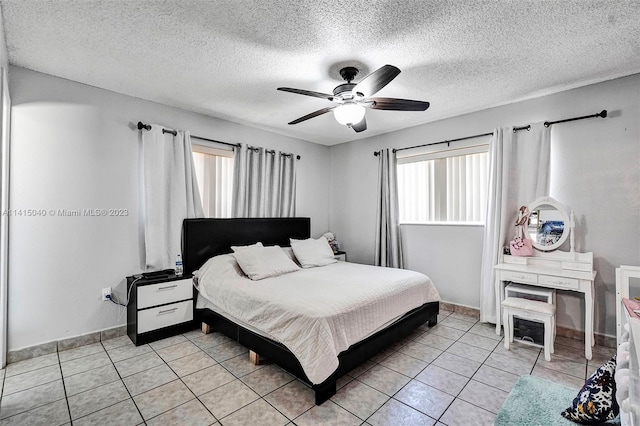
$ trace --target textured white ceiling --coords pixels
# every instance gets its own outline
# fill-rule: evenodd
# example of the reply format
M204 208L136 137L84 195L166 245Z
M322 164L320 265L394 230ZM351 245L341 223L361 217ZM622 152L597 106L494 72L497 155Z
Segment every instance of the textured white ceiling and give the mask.
M193 0L1 0L10 63L106 89L266 129L318 143L330 145L384 133L475 110L640 72L640 0L492 0L479 1L431 0L233 0L215 1ZM370 72L385 64L397 65L403 72L377 95L430 101L432 106L425 112L367 111L368 130L358 134L336 122L330 113L290 127L287 122L328 105L329 101L276 91L277 86L286 86L329 93L341 82L336 72L340 64L360 63Z

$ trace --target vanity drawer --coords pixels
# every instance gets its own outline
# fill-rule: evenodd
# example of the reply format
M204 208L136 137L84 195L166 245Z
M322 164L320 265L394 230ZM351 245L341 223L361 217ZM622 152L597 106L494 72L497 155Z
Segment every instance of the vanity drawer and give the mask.
M539 284L552 286L556 288L573 289L578 289L579 285L579 280L571 278L569 278L554 276L539 275L538 280Z
M138 309L142 309L150 307L188 299L192 299L193 295L192 284L192 279L188 279L178 280L149 285L139 286L137 295L138 299L137 304Z
M505 271L501 271L500 276L502 281L512 281L520 283L529 283L536 284L538 281L537 274L527 273L523 272Z
M183 302L146 309L138 312L137 332L140 334L150 331L193 320L193 300L189 300Z

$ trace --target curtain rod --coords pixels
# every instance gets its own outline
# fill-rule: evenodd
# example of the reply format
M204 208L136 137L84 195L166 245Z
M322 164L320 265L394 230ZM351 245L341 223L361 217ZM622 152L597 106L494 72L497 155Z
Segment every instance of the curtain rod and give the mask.
M201 137L195 135L191 135L192 138L194 138L210 142L222 144L235 147L239 147L239 144L230 143ZM151 125L142 123L140 120L137 125L138 130L143 130L151 131ZM162 130L163 134L169 133L175 136L177 135L177 131L163 128Z
M403 148L393 149L394 153L399 151L441 144L447 143L448 147L450 143L480 137L493 135L493 132L486 133L468 136L450 140L445 140L437 142L431 143L412 146ZM554 124L562 123L579 120L598 117L605 118L607 117L607 110L603 110L600 112L595 114L572 118L554 121L546 121L543 123L546 128ZM514 127L513 132L524 130L530 131L531 125L525 125L527 126ZM378 156L381 151L374 151L374 156Z
M197 139L210 142L222 144L234 147L240 147L240 144L237 144L220 141L202 137L194 135L191 135L191 137ZM137 124L138 130L143 130L151 131L151 125L142 123L140 120ZM177 132L178 131L164 128L162 130L163 134L168 133L174 135L172 136L177 136ZM266 150L264 151L271 154L275 154L275 150ZM294 154L290 154L282 153L281 155L289 157ZM295 157L299 160L302 158L299 154ZM248 147L253 150L257 150L257 148Z

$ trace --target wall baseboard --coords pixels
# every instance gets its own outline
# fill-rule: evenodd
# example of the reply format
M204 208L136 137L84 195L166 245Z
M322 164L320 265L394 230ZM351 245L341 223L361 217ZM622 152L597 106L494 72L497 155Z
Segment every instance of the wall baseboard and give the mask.
M440 301L440 308L447 311L454 312L464 315L468 316L473 317L478 321L480 317L480 313L479 309L462 305L453 304L453 303L446 302Z
M86 334L55 341L48 342L16 350L7 352L7 364L13 363L40 356L63 351L103 341L122 336L127 334L127 326L123 325Z
M442 310L454 312L473 317L479 320L480 316L480 312L478 308L475 308L441 301L440 306ZM564 327L560 326L556 326L556 335L565 337L584 342L584 331ZM596 345L612 348L617 348L616 336L613 336L595 333L595 339Z

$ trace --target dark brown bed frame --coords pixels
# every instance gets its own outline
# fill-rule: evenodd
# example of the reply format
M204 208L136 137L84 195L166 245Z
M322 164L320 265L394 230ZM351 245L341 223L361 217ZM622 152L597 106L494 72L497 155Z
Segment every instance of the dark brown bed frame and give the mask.
M397 321L344 351L338 355L339 365L332 375L320 384L314 384L308 379L296 357L284 345L259 335L208 309L195 309L195 320L205 323L263 357L276 364L310 385L315 392L316 405L320 405L336 393L336 380L343 375L386 347L411 333L414 329L427 322L431 326L436 325L440 302L429 302L409 312ZM229 253L232 245L248 245L259 241L266 245L289 246L289 238L300 239L310 238L310 218L237 218L233 219L184 219L182 234L182 255L185 274L189 274L196 270L212 256Z

